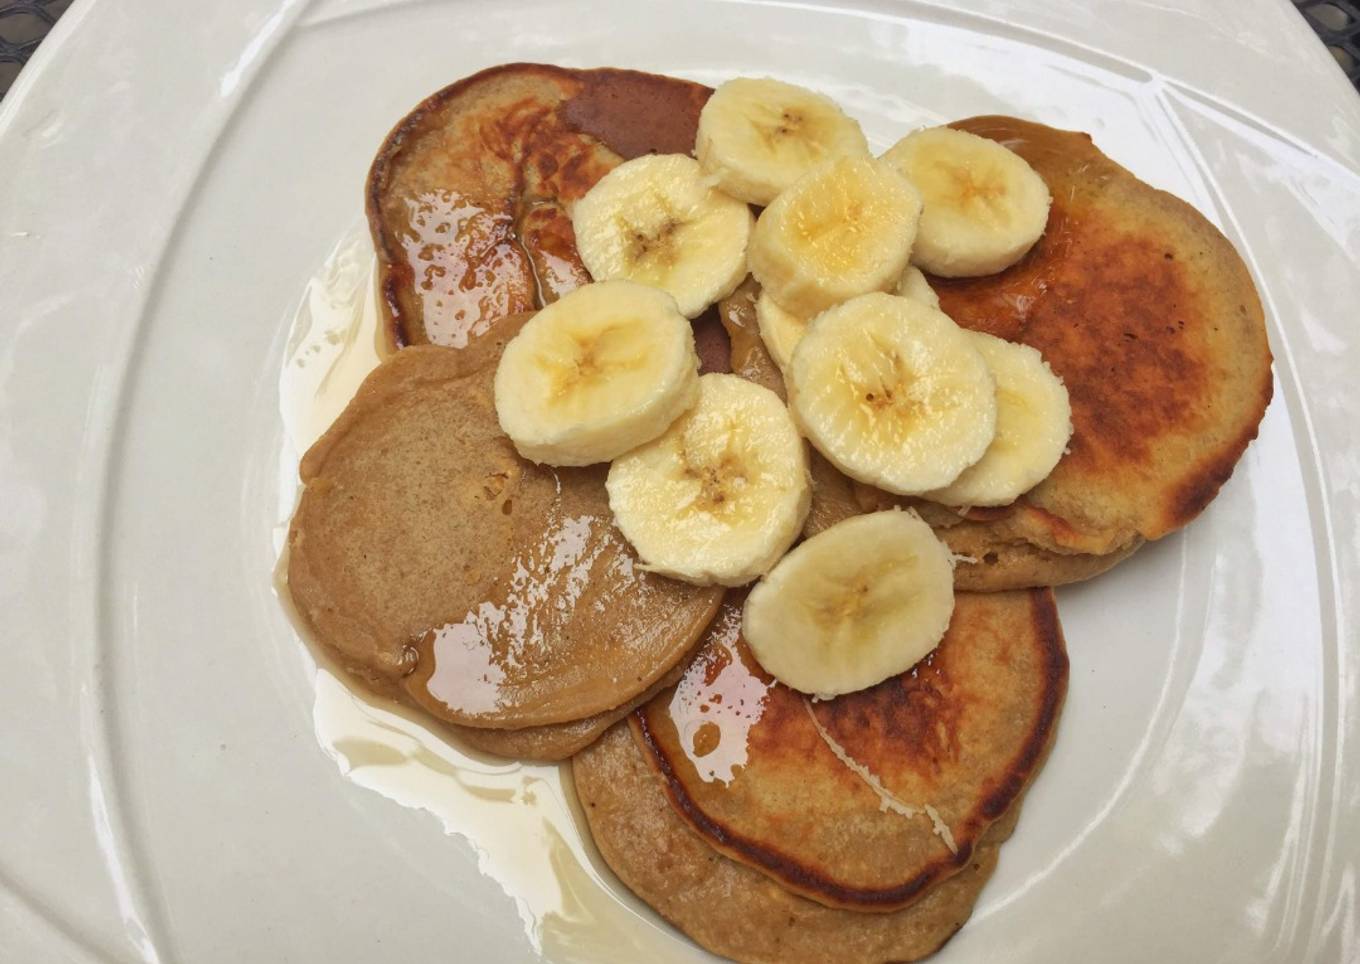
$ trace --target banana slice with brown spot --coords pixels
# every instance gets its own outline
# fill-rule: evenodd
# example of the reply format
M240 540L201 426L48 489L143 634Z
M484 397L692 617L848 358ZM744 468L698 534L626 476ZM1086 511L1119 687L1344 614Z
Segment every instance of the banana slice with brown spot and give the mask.
M696 160L682 155L648 155L625 162L601 178L571 211L576 246L583 263L595 280L628 280L657 287L673 295L683 315L694 318L710 305L731 293L747 274L746 253L754 219L746 204L715 189L702 173Z
M940 312L911 299L880 293L857 297L818 316L796 348L787 375L791 407L806 436L825 457L850 477L899 495L914 495L944 487L982 457L995 435L997 415L996 391L991 373L965 331Z
M607 461L659 436L698 399L698 362L691 326L668 293L631 282L615 281L584 285L538 312L505 347L495 375L494 398L499 423L522 456L536 462L575 467Z
M813 536L789 553L751 592L744 607L742 633L763 668L787 686L825 698L864 689L906 671L931 652L945 635L954 606L952 556L926 523L910 511L890 510L849 518Z
M815 91L769 78L738 78L720 85L708 100L699 117L695 154L705 173L713 176L725 193L763 207L815 165L842 156L868 157L868 145L859 124L845 114L833 100Z
M710 374L700 377L698 403L659 438L613 461L606 481L610 504L619 528L650 570L699 585L744 585L770 569L798 536L809 509L811 496L807 449L782 401L773 392L732 374Z
M749 259L751 273L772 298L789 312L808 317L855 296L894 288L907 265L921 209L920 195L912 185L887 164L869 159L851 157L830 161L812 170L779 196L762 212L752 235Z
M913 132L889 149L882 157L920 190L924 205L911 261L926 271L946 278L995 274L1016 262L1033 246L1045 229L1051 198L1047 185L1025 160L995 141L949 127L933 127Z

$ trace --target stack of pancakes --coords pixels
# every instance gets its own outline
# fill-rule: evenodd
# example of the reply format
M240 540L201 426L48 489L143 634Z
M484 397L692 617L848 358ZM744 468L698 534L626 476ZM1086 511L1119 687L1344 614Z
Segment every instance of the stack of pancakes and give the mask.
M318 643L369 689L426 712L473 746L500 755L550 760L574 756L573 773L590 829L606 861L636 893L706 948L744 961L911 960L934 951L966 918L1053 737L1067 682L1067 659L1050 586L1091 577L1192 519L1212 499L1255 432L1271 392L1270 357L1255 288L1232 246L1191 207L1144 184L1100 153L1086 136L996 116L956 124L1014 149L1047 181L1054 200L1046 235L1019 264L993 277L932 281L947 313L961 324L1037 347L1069 388L1075 432L1052 476L1010 507L956 510L892 496L848 479L814 454L810 533L856 513L911 503L960 558L954 619L939 649L911 671L863 692L815 703L764 675L739 637L741 592L689 586L645 572L610 520L602 467L560 470L523 461L498 428L490 386L500 351L533 310L590 279L576 254L568 210L609 168L644 152L689 153L707 87L653 75L516 64L485 71L434 94L396 126L370 172L367 198L393 352L301 463L304 492L290 530L289 589ZM730 370L782 392L782 381L755 331L752 282L694 324L706 370Z

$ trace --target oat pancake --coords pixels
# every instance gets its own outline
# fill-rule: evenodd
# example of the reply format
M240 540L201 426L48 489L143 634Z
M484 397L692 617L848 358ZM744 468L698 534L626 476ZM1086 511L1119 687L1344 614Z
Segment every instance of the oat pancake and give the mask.
M663 692L629 719L677 812L713 849L776 880L783 887L828 906L883 912L905 907L967 865L982 836L1025 789L1053 736L1066 688L1067 658L1050 590L959 595L949 631L937 649L911 671L866 690L819 703L775 682L755 662L740 635L740 603L730 595L712 624L698 654L674 690Z
M700 84L651 74L615 69L577 70L538 64L508 64L484 70L434 93L403 118L385 139L370 170L366 193L367 214L379 262L381 291L393 341L397 346L432 342L459 348L504 315L531 310L591 279L577 255L568 208L619 162L648 153L691 153L699 112L712 91Z
M1069 387L1075 431L1067 453L1046 480L1006 509L965 512L962 526L951 513L935 513L929 521L954 551L969 558L956 569L956 584L963 589L994 590L1074 581L1106 570L1141 546L1190 522L1216 494L1256 431L1272 392L1271 359L1259 300L1246 268L1230 242L1191 206L1144 183L1101 153L1087 136L1010 118L982 116L952 125L1000 141L1024 157L1048 183L1054 199L1046 234L1020 263L996 275L967 279L930 278L945 311L962 325L1035 346ZM723 320L734 341L734 366L770 387L783 387L777 370L759 342L735 332L754 328L752 299L758 290L748 284L723 305ZM881 493L876 505L920 503Z
M1020 811L1018 801L985 832L962 870L933 887L908 909L872 914L830 908L787 891L767 877L714 851L675 813L626 725L618 725L572 760L575 787L593 838L604 859L628 888L708 951L736 960L756 964L879 964L917 960L936 951L964 924L996 863L1000 844L1010 835Z
M998 545L1022 541L1057 552L1122 553L1139 541L1157 539L1189 522L1212 500L1255 434L1272 392L1271 359L1260 302L1247 269L1231 243L1206 218L1185 202L1147 185L1098 150L1087 135L1004 117L977 117L951 125L999 141L1026 159L1048 184L1054 199L1045 235L1023 260L1000 274L976 279L930 279L945 311L961 324L1037 347L1068 386L1075 430L1067 453L1049 477L1020 500L1005 518L991 521Z
M605 466L556 470L520 460L496 423L491 382L501 349L526 318L507 318L464 350L424 347L401 350L369 375L348 407L301 461L303 493L289 532L288 584L297 610L317 640L349 671L381 692L421 707L446 722L493 728L519 728L572 721L614 710L650 688L690 651L720 602L722 590L693 587L640 571L631 550L613 525L603 483Z

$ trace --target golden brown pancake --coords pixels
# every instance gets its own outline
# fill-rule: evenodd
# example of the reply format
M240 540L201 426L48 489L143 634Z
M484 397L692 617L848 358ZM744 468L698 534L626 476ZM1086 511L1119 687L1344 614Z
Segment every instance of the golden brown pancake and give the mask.
M1142 182L1098 150L1087 135L1004 117L977 117L951 125L1000 142L1027 160L1048 184L1054 200L1045 234L1022 261L998 275L972 279L930 279L944 310L960 324L1036 347L1065 382L1071 397L1074 431L1069 450L1050 476L1018 501L1007 516L992 521L998 544L1022 541L1059 553L1126 554L1140 541L1157 539L1191 521L1213 498L1254 436L1272 393L1271 359L1260 302L1247 269L1231 243L1192 206Z
M717 851L774 879L780 886L828 906L879 912L903 908L967 865L982 836L1024 790L1053 736L1067 686L1067 659L1051 590L959 595L950 627L937 649L909 672L862 691L819 703L774 681L757 665L740 636L740 604L730 595L681 681L630 716L631 723L678 814Z
M967 921L977 897L995 867L999 846L1011 833L1020 811L1018 801L984 833L963 869L926 892L917 902L902 910L872 914L830 908L787 891L766 876L712 850L674 811L626 726L618 725L572 760L575 787L594 840L605 861L629 889L704 948L733 960L761 964L880 964L918 960L936 951Z
M396 345L430 342L459 348L503 315L534 309L590 279L577 254L568 208L620 161L649 153L691 153L699 112L711 91L702 85L652 74L613 69L577 70L538 64L509 64L485 70L434 93L400 121L386 138L370 170L366 193L368 220L379 260L381 291Z
M303 495L290 527L288 583L296 608L316 639L349 671L385 694L421 707L443 721L480 727L519 728L560 723L609 712L649 689L690 651L721 600L722 589L693 587L641 571L629 546L613 526L603 483L605 468L553 469L521 460L496 423L491 380L503 345L524 324L524 316L505 319L463 351L424 346L400 351L370 374L348 407L302 459Z
M1214 496L1256 431L1272 392L1270 357L1259 300L1246 269L1233 247L1204 217L1184 202L1148 186L1098 151L1087 136L1008 118L992 117L957 121L956 127L994 138L1026 158L1047 182L1054 198L1046 234L1022 262L1000 274L974 279L930 279L945 309L958 323L1037 347L1069 387L1075 431L1068 452L1046 480L1010 507L952 513L883 493L862 502L862 511L891 504L916 506L962 560L955 574L960 589L990 591L1075 581L1105 571L1143 545L1189 522ZM733 367L777 391L783 382L755 333L752 300L759 290L748 284L723 305L723 319L733 343ZM843 501L819 517L832 522L848 508Z

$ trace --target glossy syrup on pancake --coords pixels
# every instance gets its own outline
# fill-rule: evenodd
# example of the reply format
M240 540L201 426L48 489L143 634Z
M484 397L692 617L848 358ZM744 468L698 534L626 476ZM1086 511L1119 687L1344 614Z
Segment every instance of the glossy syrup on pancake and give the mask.
M936 651L910 671L867 690L819 703L775 682L761 670L740 638L740 599L728 599L678 686L639 709L629 720L678 813L717 851L775 879L780 885L827 906L881 912L908 906L940 881L966 866L982 834L1003 814L1033 777L1053 736L1066 687L1067 659L1050 590L960 596L949 631Z
M368 217L381 268L381 288L396 345L431 343L460 347L504 315L533 310L590 279L576 251L568 208L621 161L649 153L689 153L693 146L698 115L711 90L691 82L628 70L575 70L545 65L513 64L482 71L437 92L415 108L389 134L372 165L366 192Z
M684 933L715 954L753 964L879 964L919 960L935 952L967 921L978 895L997 864L998 849L1012 831L1020 812L1018 801L987 830L960 871L930 888L918 901L901 910L870 914L830 907L792 893L755 870L715 852L674 810L628 728L620 724L571 761L575 787L594 841L606 863L628 887Z
M320 745L348 781L406 807L435 815L448 834L465 838L478 854L478 869L515 899L529 945L548 959L582 956L610 964L627 964L639 960L678 961L689 954L685 948L670 956L658 944L644 908L597 867L572 803L566 768L489 759L474 750L526 758L564 758L605 729L594 719L522 730L486 730L447 724L356 684L357 678L334 662L293 609L287 586L286 528L279 528L277 545L282 552L274 577L275 593L316 665L313 729ZM285 429L280 464L291 466L333 420L386 350L375 286L376 264L366 230L347 234L308 283L291 326L280 381L280 407ZM291 513L296 493L281 492L281 513ZM668 673L664 686L677 681Z
M394 350L383 332L376 285L377 267L367 231L355 230L341 240L306 286L291 326L279 386L280 406L285 428L284 464L292 463L329 427L355 394L364 377ZM572 755L661 689L676 683L682 666L678 666L645 692L613 709L577 720L516 729L493 730L431 719L427 721L456 742L479 751L522 760L557 761ZM295 615L299 633L320 663L328 663L329 657ZM277 593L293 613L286 592L286 551L281 557L276 583ZM384 704L395 711L396 705L384 699ZM280 531L281 548L287 533ZM285 499L291 510L295 498Z
M299 610L317 637L348 669L385 693L407 699L450 723L515 729L566 722L610 711L647 690L688 651L715 610L721 591L690 587L642 572L612 522L602 481L603 469L553 470L520 460L496 423L490 385L500 348L524 320L509 319L459 352L430 346L401 350L372 373L341 417L306 454L300 467L305 488L290 529L289 586Z

